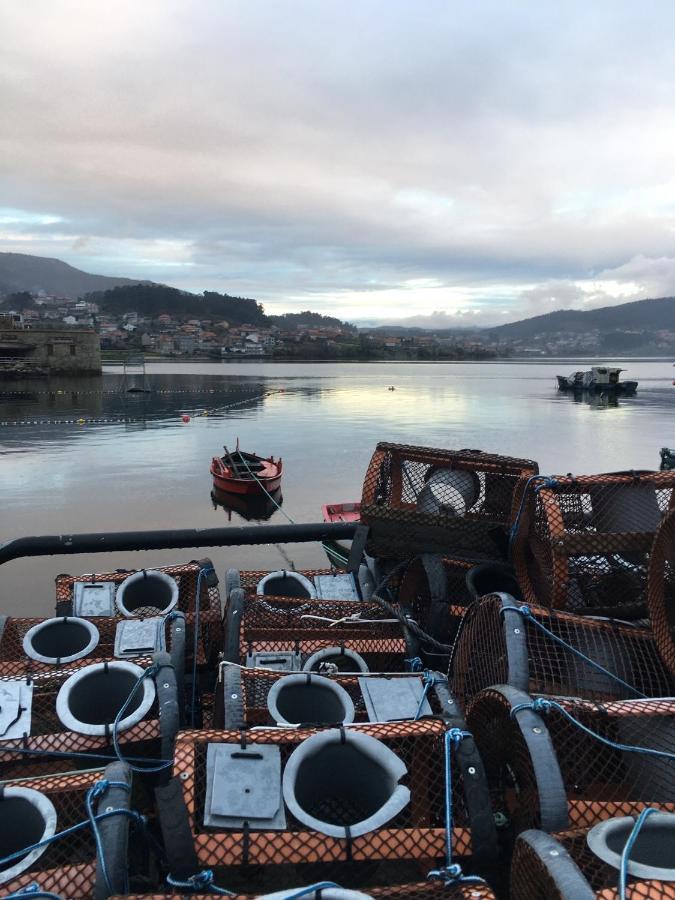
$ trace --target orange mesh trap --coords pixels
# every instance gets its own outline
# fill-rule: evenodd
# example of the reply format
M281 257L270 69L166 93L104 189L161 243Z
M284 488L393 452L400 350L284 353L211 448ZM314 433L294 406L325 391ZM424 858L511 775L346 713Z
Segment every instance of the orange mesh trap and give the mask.
M648 600L650 624L659 652L670 672L675 674L675 511L671 511L664 519L658 530L651 553L648 578Z
M515 844L511 868L511 897L515 900L590 900L597 897L601 900L618 900L618 870L603 861L592 852L587 844L588 829L579 829L549 835L536 831L529 831L520 836ZM629 877L627 883L626 900L675 900L675 883Z
M615 615L620 618L642 619L647 616L647 575L650 551L659 522L674 503L675 472L636 472L534 480L522 484L514 504L515 529L512 544L513 560L528 603L597 615Z
M554 707L544 714L530 709L531 699L521 691L506 687L486 689L474 699L467 712L467 722L482 756L494 801L506 817L515 834L527 828L541 828L546 831L588 827L603 819L638 814L646 803L668 811L675 811L675 760L625 749L629 747L645 748L671 754L675 743L675 699L629 700L601 703L558 698L559 704L593 735L574 724Z
M652 697L668 696L674 689L673 679L660 658L653 636L648 629L614 621L602 620L534 607L529 608L531 619L511 608L520 606L493 594L470 606L464 615L453 651L450 669L450 681L452 692L464 707L480 690L496 684L508 684L530 693L557 696L574 696L596 700L621 699L644 695ZM593 662L587 662L536 626L535 620L555 636Z
M405 671L404 658L408 655L404 631L399 621L388 617L378 604L370 601L317 599L254 594L256 586L266 572L240 572L242 588L246 593L241 608L234 608L232 597L227 599L225 619L225 636L226 648L233 648L231 654L226 651L226 658L243 664L256 653L276 653L291 651L299 653L302 665L314 653L324 648L334 646L352 650L362 656L371 671ZM304 570L300 573L309 579L318 574L329 574L331 570ZM237 636L238 633L239 659L229 658L236 656Z
M496 900L496 896L487 884L459 884L447 886L433 881L421 881L416 883L400 884L393 884L383 887L368 888L368 896L376 900L384 900L389 897L393 900ZM110 897L110 900L184 900L185 894L128 894ZM256 900L263 894L259 893L255 894L235 894L231 900ZM265 893L280 890L279 879L275 877L272 884ZM223 895L211 894L200 894L201 900L214 900ZM307 900L320 900L320 892L307 895ZM300 885L296 877L291 886L300 891ZM289 886L288 895L292 895L293 891Z
M200 590L198 616L199 621L198 664L202 667L213 667L216 663L222 637L221 606L220 595L216 579L212 573L209 577L202 575ZM177 608L186 615L186 651L190 660L193 652L197 599L197 587L200 571L212 568L211 560L204 560L175 566L153 567L154 571L163 572L175 579L179 592ZM64 614L64 609L71 609L74 596L74 583L79 582L112 582L119 585L136 570L125 570L105 574L59 575L56 580L57 614ZM158 611L152 607L135 610L138 615L157 615ZM115 607L115 617L124 618L118 612Z
M250 895L254 889L263 894L271 873L289 885L331 880L348 887L369 888L415 880L443 862L445 836L444 741L447 725L435 718L415 721L360 725L357 731L380 740L404 762L408 770L400 782L411 790L407 805L381 828L347 840L310 830L286 809L286 825L283 830L261 831L252 827L227 830L204 827L207 745L226 743L244 748L249 752L260 744L280 747L282 771L291 753L317 730L272 728L246 731L181 732L176 745L174 773L180 778L200 866L214 871L217 883ZM453 766L453 861L460 862L465 872L471 871L473 849L471 819L465 797L464 768ZM347 810L333 805L337 800L317 796L315 814L338 823ZM435 896L437 887L425 885L419 896Z
M369 526L367 550L371 555L389 558L406 558L419 553L439 553L472 559L502 558L506 555L513 496L519 478L538 474L536 462L469 450L452 451L379 442L367 468L361 500L361 522Z
M37 882L42 891L50 891L67 898L77 898L92 897L96 880L96 847L91 828L85 827L49 844L39 857L23 872L0 886L3 897ZM35 778L23 778L16 782L6 781L2 784L4 789L14 785L37 791L46 796L53 805L56 812L56 831L60 832L87 820L85 798L88 790L104 777L103 770L78 773L57 774ZM122 815L114 820L125 828Z

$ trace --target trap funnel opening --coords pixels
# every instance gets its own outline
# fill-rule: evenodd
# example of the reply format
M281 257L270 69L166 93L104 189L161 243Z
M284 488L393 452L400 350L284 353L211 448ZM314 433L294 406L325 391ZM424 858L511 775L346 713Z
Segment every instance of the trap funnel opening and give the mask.
M90 654L99 643L99 631L92 623L85 619L76 617L60 617L44 620L31 628L24 634L23 644L24 653L31 659L48 664L59 664L68 663L82 658Z
M152 570L142 570L131 575L122 582L117 590L115 601L120 613L126 617L133 617L148 611L166 614L178 604L179 592L175 579L163 572Z
M53 805L47 796L35 790L14 786L7 786L0 800L0 859L8 856L54 835L57 823L57 815ZM24 856L12 861L0 870L0 884L11 880L32 866L48 847L44 846L30 851Z
M87 666L69 677L58 692L56 703L57 715L66 729L86 735L105 735L114 723L115 719L143 672L142 668L128 662L115 661ZM118 731L123 731L140 722L150 709L155 698L155 688L151 678L146 678L136 690L118 726Z
M675 881L675 813L655 812L645 819L631 850L627 868L629 874L639 878L666 881ZM619 870L622 852L635 823L632 817L606 820L591 828L587 836L588 846L596 856L613 867Z
M355 713L354 706L349 694L339 685L324 677L308 673L289 675L275 682L268 695L267 703L270 714L275 722L282 724L344 724L353 722Z
M279 570L266 574L257 584L256 593L260 595L277 596L305 599L315 599L316 591L311 581L301 574L293 571Z
M332 674L336 672L360 672L365 673L369 672L369 668L364 658L356 652L348 648L338 646L322 648L310 656L303 665L303 672L327 673Z
M331 729L316 734L301 743L288 759L283 776L283 795L287 808L297 820L316 831L338 838L360 836L383 826L403 810L410 800L410 790L397 782L408 772L405 764L384 744L371 736L348 730Z

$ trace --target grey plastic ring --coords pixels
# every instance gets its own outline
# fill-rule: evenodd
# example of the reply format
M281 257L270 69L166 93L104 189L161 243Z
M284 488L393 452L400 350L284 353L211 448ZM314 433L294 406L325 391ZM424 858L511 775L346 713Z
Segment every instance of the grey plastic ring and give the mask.
M127 618L136 617L138 609L145 609L149 608L158 609L161 614L165 614L171 611L177 605L179 597L178 586L174 578L163 572L156 570L140 570L127 577L117 588L115 599L115 603L120 613ZM147 591L147 602L138 602L137 595L142 594L144 586ZM160 603L155 602L158 598Z
M365 659L355 651L348 648L337 646L330 646L317 651L308 658L303 666L303 672L318 671L317 665L333 657L340 656L348 659L353 662L355 667L349 671L367 673L370 671Z
M37 813L44 823L41 833L29 834L27 847L52 837L56 833L57 821L57 814L54 806L49 798L44 794L35 790L23 787L10 785L5 787L0 800L0 819L3 833L20 830L20 805L29 804L32 809L33 813ZM45 845L32 850L8 868L0 870L0 884L7 883L31 867L50 846ZM2 808L5 803L8 817L12 820L4 823ZM29 822L26 827L28 831L34 823Z
M351 697L342 686L328 678L309 672L307 674L295 673L283 677L274 683L268 694L267 705L273 720L278 724L349 724L354 721L355 709ZM293 711L303 714L298 717L289 718Z
M655 812L644 820L627 865L627 870L629 874L641 879L671 882L675 880L675 813ZM618 870L621 864L621 853L635 823L633 817L623 817L603 821L591 828L587 835L587 843L591 851L602 860ZM665 865L641 862L634 858L640 853L640 844L647 848L649 858L661 860Z
M315 587L311 581L300 573L294 571L284 570L278 570L266 574L258 583L256 587L256 594L261 595L266 595L266 588L271 581L278 580L289 579L297 583L298 587L306 593L290 596L295 596L301 599L316 599L316 591ZM284 595L278 595L272 590L269 595L276 596L286 596Z
M144 671L141 667L127 661L115 661L108 663L100 663L87 666L70 676L61 687L56 698L56 711L59 719L67 730L91 736L105 736L114 723L117 713ZM136 690L135 696L140 698L136 708L119 721L118 728L120 732L128 729L139 723L149 711L155 699L155 686L150 678L145 678ZM101 718L100 710L106 699L106 682L108 678L112 695L110 714L107 722L86 721L81 712L89 707L100 712L91 718Z
M66 664L88 656L98 645L100 637L99 631L93 623L86 619L72 616L68 616L47 619L35 625L26 632L23 639L23 651L30 659L47 664ZM49 650L54 651L49 654L43 651Z

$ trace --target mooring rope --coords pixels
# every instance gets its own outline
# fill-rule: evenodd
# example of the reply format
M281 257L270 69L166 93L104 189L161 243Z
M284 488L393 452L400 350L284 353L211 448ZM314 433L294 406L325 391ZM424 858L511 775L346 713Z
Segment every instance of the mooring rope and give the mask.
M626 900L627 896L627 874L628 864L630 860L630 853L639 835L641 829L646 819L653 813L660 810L648 807L643 809L637 818L622 851L620 860L618 890L619 896L619 900Z

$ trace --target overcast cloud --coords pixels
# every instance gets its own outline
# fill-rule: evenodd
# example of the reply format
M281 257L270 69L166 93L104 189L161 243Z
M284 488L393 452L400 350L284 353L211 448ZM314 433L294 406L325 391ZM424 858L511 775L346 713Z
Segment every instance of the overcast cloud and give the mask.
M352 4L328 0L141 0L28 0L3 4L0 13L0 250L56 256L87 271L152 279L196 291L211 289L260 298L274 312L311 308L354 320L393 319L440 312L442 321L492 324L565 307L589 307L675 293L675 6L671 0L506 3L483 0L361 0Z

